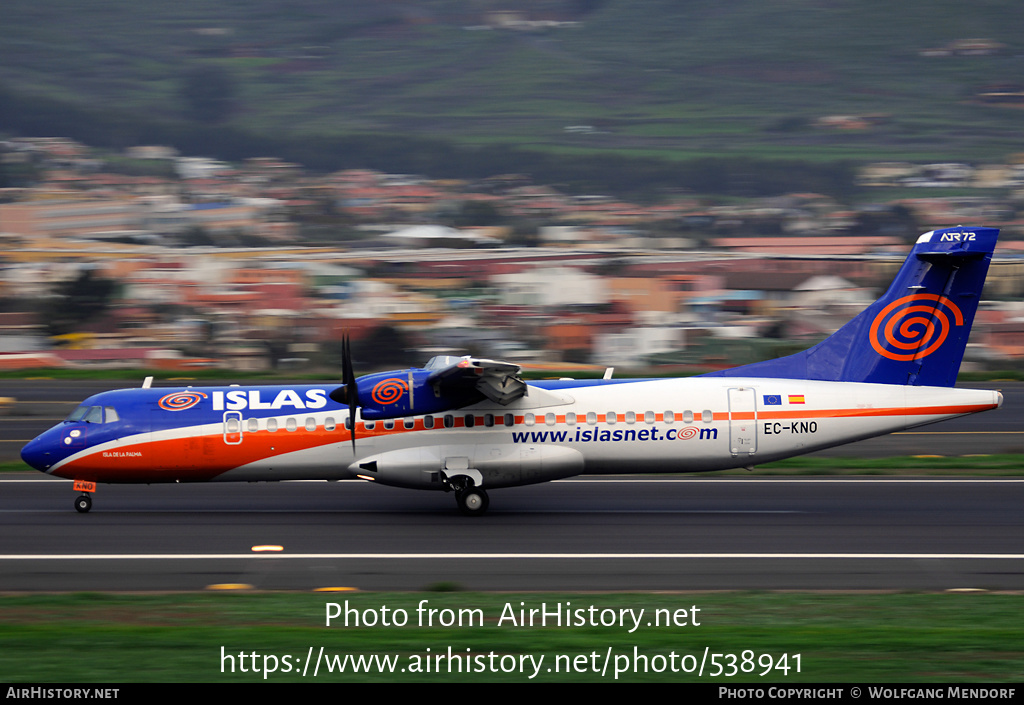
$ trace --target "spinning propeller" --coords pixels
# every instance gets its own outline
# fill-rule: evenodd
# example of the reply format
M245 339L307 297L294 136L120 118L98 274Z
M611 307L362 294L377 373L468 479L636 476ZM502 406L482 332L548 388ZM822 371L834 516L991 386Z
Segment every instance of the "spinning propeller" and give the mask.
M342 343L342 382L343 386L332 391L329 396L333 400L340 403L347 403L349 407L349 419L348 423L350 428L353 451L355 451L356 429L356 415L359 404L358 386L356 381L352 364L350 338L345 333Z

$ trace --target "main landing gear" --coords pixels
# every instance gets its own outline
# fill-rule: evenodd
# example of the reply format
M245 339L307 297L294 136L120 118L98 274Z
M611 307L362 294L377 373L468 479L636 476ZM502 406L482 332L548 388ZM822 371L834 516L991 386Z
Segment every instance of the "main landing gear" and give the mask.
M456 500L461 513L468 516L478 516L485 513L489 505L489 498L486 492L481 488L471 486L461 491L456 491Z
M468 516L480 516L487 511L489 504L489 497L484 489L476 485L473 478L466 475L457 475L453 477L444 476L443 480L446 491L454 491L457 504L461 513Z

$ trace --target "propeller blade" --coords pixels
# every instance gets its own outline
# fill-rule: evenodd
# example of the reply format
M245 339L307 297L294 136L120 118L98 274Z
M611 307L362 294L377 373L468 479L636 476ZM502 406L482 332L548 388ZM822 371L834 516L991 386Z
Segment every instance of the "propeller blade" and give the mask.
M346 390L345 394L349 407L349 419L353 451L355 451L356 429L356 412L358 405L358 390L355 378L351 357L350 337L346 334L343 338L342 347L342 376L342 380Z

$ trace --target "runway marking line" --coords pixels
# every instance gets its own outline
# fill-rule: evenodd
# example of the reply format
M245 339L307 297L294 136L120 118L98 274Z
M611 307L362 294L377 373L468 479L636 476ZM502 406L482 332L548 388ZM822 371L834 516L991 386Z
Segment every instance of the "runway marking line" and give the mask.
M915 484L920 483L946 483L950 484L965 483L1024 483L1024 477L936 477L932 478L891 476L887 477L869 476L827 477L754 476L744 477L710 477L703 473L665 473L679 476L667 477L655 475L590 475L559 479L546 484L561 483L690 483L694 482L717 483L855 483L864 484L893 483ZM0 474L0 483L67 483L72 481L30 471L24 471L27 476L17 477ZM229 483L196 482L192 483L155 483L170 486L210 487L216 485L222 489L229 489ZM275 483L278 487L305 483L323 483L325 480L286 480ZM373 485L357 480L340 480L350 486L368 487ZM131 483L104 483L105 487L127 487L140 485Z
M934 432L894 432L888 435L1018 435L1024 433L1024 431L942 431ZM880 436L876 438L884 438L884 436Z
M428 560L477 560L481 559L512 560L536 559L545 560L581 559L586 560L630 559L653 560L680 559L684 560L697 559L841 559L854 560L858 559L947 560L1024 560L1024 554L962 554L948 553L928 554L906 553L642 553L638 554L628 553L403 553L391 554L369 553L303 553L263 556L247 554L0 554L0 561L17 560L214 560L240 559L251 560L262 558L283 559L393 560L423 559Z

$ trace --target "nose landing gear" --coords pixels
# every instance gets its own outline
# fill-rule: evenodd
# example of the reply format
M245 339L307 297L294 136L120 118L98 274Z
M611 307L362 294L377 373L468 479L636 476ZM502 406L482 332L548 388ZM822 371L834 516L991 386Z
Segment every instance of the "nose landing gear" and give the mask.
M86 513L90 511L92 505L91 494L96 491L96 483L91 481L81 480L74 480L74 490L84 493L75 498L74 507L80 513Z

